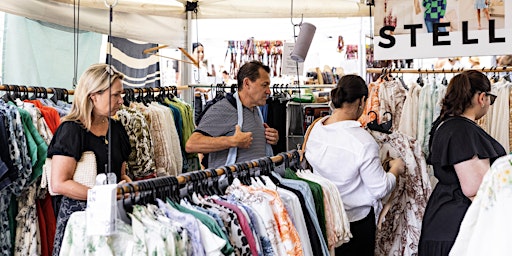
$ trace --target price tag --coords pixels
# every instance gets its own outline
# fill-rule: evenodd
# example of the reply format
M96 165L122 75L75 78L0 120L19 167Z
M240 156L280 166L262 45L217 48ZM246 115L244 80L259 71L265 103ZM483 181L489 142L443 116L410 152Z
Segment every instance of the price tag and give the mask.
M87 216L87 235L97 235L108 236L114 234L116 231L116 220L117 212L116 202L117 184L113 184L109 185L105 185L95 186L88 190L88 195L86 212Z

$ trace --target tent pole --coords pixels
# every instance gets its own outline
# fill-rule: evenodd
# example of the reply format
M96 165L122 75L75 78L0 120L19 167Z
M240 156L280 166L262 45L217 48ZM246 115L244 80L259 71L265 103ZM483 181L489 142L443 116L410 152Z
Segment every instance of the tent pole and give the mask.
M185 44L186 42L185 48L189 52L191 52L193 39L192 34L192 11L186 11L187 24L186 31L186 39ZM183 82L180 84L186 86L191 84L192 82L190 78L192 77L192 65L180 63L181 70L180 75L181 73L181 81ZM187 102L192 104L194 96L193 90L184 90L182 93L183 100Z

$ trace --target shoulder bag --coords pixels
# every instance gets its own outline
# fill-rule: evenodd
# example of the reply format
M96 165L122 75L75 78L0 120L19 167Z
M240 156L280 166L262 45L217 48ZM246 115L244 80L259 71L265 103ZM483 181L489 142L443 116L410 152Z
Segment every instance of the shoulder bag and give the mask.
M324 117L319 117L312 122L306 131L300 152L300 164L303 169L309 169L312 171L313 171L311 166L310 165L307 161L305 154L305 149L308 138L311 131L316 123L317 122L323 118Z
M84 151L79 161L77 162L73 178L74 181L79 183L88 187L93 187L96 182L97 168L97 164L95 155L93 151ZM42 176L41 187L44 188L48 185L48 190L51 196L60 195L53 192L52 188L51 175L51 170L52 158L46 158L46 162L43 166L43 172Z

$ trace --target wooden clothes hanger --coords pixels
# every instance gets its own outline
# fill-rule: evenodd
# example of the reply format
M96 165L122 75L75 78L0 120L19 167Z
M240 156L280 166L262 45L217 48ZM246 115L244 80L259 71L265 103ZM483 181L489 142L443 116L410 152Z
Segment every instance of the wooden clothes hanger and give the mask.
M186 63L192 64L196 66L197 67L199 67L199 62L192 57L184 48L178 47L178 48L190 61L183 60L170 57L166 56L160 55L154 52L159 50L160 49L169 47L169 45L163 45L155 47L154 47L143 50L144 55L145 54L149 54L154 55L160 57L166 58L179 61Z

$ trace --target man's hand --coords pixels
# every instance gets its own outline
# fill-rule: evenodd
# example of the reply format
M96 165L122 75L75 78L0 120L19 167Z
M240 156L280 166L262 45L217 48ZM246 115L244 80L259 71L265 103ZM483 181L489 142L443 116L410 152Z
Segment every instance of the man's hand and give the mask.
M252 143L253 138L252 136L252 132L242 132L240 126L238 125L236 125L234 134L232 137L234 144L239 148L249 148Z
M265 131L265 135L266 141L268 144L275 145L278 143L279 138L278 131L275 129L268 126L268 124L264 123Z

